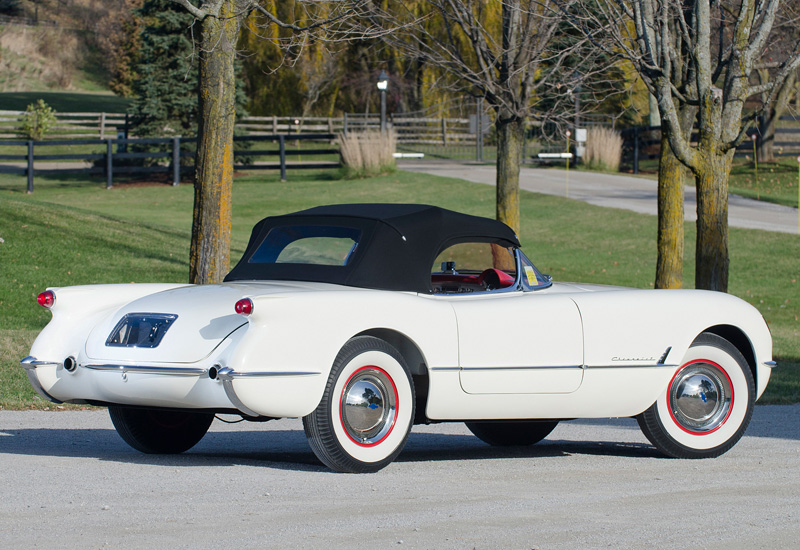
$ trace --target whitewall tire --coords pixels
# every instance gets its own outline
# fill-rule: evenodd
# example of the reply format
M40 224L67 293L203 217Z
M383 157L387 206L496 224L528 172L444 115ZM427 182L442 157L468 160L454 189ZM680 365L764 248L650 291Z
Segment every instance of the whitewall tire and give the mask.
M712 334L701 334L689 349L681 365L656 403L636 418L647 439L667 456L678 458L712 458L727 452L741 438L751 419L755 400L755 386L752 372L742 354L727 340Z
M339 353L333 365L322 400L314 412L303 418L305 432L312 450L324 464L336 471L355 473L378 471L394 460L405 444L414 419L415 397L412 378L400 353L385 341L372 337L356 337L348 342Z

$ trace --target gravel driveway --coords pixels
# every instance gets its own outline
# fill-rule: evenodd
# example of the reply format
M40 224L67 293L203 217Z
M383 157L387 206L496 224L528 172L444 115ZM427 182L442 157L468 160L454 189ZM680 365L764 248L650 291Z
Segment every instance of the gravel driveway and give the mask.
M116 435L105 410L74 412L0 411L0 459L3 469L0 548L343 548L347 547L459 549L662 548L796 548L800 523L800 406L758 406L746 436L733 450L717 459L694 461L659 458L631 419L564 422L544 442L530 448L492 449L471 436L462 424L416 426L400 459L376 475L333 474L319 465L306 443L300 420L229 424L215 421L208 435L192 450L180 456L152 456L133 451Z

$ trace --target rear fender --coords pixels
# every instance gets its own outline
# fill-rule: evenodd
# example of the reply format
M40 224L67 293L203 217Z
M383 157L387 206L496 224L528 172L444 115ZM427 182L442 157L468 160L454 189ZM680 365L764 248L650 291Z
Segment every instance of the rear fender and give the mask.
M56 296L55 302L51 309L52 319L40 333L34 342L30 355L43 360L62 362L68 356L77 356L82 349L88 335L96 324L102 319L116 311L125 304L144 296L186 285L172 284L132 284L89 285L55 288L49 288Z

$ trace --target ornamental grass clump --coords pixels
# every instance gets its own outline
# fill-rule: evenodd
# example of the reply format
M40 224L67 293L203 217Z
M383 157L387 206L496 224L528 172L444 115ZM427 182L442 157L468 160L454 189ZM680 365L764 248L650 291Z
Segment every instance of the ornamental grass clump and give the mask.
M621 160L623 143L620 133L610 128L595 127L588 129L586 148L584 159L587 166L592 169L615 172L618 171Z
M340 134L337 140L341 156L345 177L352 178L369 177L392 172L396 169L396 162L394 157L396 138L393 132L385 132L370 131L359 133L351 132L346 135Z

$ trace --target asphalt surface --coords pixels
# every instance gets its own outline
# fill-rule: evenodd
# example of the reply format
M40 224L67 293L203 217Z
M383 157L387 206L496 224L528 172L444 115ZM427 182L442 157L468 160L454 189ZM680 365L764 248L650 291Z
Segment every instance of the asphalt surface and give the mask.
M609 174L560 169L523 167L520 176L520 187L524 190L551 195L562 196L600 206L624 209L653 215L657 215L657 182L651 179L620 174ZM787 207L731 195L729 199L729 226L797 234L800 228L797 208ZM434 161L406 161L398 161L398 167L403 170L426 173L492 185L496 183L496 166ZM696 192L693 186L685 186L685 217L687 221L696 221Z
M105 410L66 412L0 411L0 461L3 471L0 529L0 548L344 548L348 547L444 549L703 548L796 548L800 521L800 405L757 407L746 436L728 453L714 460L674 460L658 457L631 419L563 422L543 443L527 448L493 449L470 435L462 424L417 425L398 460L377 474L353 475L331 473L319 464L306 443L299 420L230 424L215 421L209 434L191 451L177 456L143 455L131 449L116 435Z

